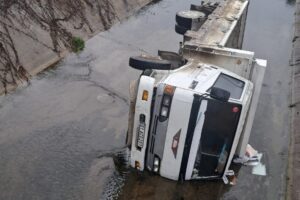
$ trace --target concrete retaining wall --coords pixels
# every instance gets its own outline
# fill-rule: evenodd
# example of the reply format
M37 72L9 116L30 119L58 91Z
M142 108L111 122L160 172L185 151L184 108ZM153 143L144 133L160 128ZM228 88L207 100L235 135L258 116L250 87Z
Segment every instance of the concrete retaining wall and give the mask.
M50 35L47 31L42 29L39 25L31 24L25 32L31 32L36 39L31 38L24 34L20 32L10 29L10 33L14 42L14 44L18 52L19 57L21 64L27 71L31 75L35 75L40 72L59 61L63 57L67 55L67 51L63 48L59 54L52 51L53 44ZM75 36L78 36L86 40L100 32L110 27L112 24L130 16L135 12L151 2L152 0L110 0L111 9L107 11L107 9L103 9L104 15L106 15L109 11L115 18L111 21L107 22L108 24L103 24L103 20L100 16L97 8L96 1L100 2L103 0L95 0L89 2L96 2L89 5L85 4L85 8L86 18L92 30L85 27L78 29L74 28L73 24L64 23L63 26ZM5 92L0 83L0 94ZM12 89L14 87L9 86L8 89ZM18 27L21 29L24 27Z
M32 75L34 75L57 62L60 58L57 54L53 52L41 44L38 43L29 39L25 35L16 34L14 38L16 42L15 43L19 52L20 58L23 65L26 70ZM113 3L115 13L117 16L117 20L121 20L129 16L136 11L148 4L152 0L122 0L124 1L116 0L112 0L112 5ZM76 31L72 30L72 33L77 36L87 39L93 36L99 32L104 30L105 28L102 23L100 18L97 15L97 11L87 7L86 9L87 17L91 25L93 32L89 32L85 30L78 30ZM49 34L37 27L33 27L34 31L39 39L46 42L45 43L51 46L51 39ZM65 56L64 52L61 56Z
M296 9L295 14L295 24L294 26L295 30L293 42L293 49L291 61L292 71L291 105L290 106L292 111L291 114L292 119L291 122L291 141L289 157L289 168L288 172L289 178L287 192L287 199L294 200L300 200L300 187L299 189L300 181L300 0L297 0L295 8Z

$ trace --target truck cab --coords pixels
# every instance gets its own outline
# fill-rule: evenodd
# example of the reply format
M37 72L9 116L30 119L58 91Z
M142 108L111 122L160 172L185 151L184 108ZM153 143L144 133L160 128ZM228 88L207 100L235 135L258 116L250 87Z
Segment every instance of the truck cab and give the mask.
M235 156L241 162L247 161L245 154L251 131L267 64L266 60L256 59L253 52L241 50L245 28L248 4L247 0L225 0L215 4L205 3L198 6L192 4L190 11L177 12L175 31L180 34L184 35L178 53L159 51L157 56L144 55L130 58L129 65L134 68L143 71L142 75L130 85L130 107L128 125L127 143L131 148L130 165L140 171L145 169L172 180L211 179L222 178L224 182L228 184L227 175L232 175L233 171L229 169L231 162Z
M253 84L248 80L220 67L203 63L190 59L186 64L178 69L169 71L159 70L155 70L148 76L142 75L139 80L134 117L131 151L131 166L141 170L145 168L150 171L157 173L164 177L174 180L183 180L213 178L222 178L231 161L238 139L241 134L253 92Z

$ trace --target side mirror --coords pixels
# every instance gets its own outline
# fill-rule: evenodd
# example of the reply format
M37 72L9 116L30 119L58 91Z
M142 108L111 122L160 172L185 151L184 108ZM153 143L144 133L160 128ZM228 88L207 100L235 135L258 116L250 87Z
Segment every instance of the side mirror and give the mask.
M229 100L230 96L230 92L226 90L220 88L214 87L212 87L210 93L210 97L211 97L218 100L225 102L227 102Z

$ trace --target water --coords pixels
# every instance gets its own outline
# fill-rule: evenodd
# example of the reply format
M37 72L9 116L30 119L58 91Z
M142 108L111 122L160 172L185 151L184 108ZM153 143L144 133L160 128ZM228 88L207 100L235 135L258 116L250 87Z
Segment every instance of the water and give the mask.
M255 176L251 174L251 168L245 167L236 170L238 177L237 185L233 187L225 185L220 181L179 183L146 173L141 174L126 167L126 153L120 149L124 146L127 126L128 98L128 89L129 81L138 77L139 72L128 67L128 57L146 52L156 55L157 49L177 51L182 37L174 33L175 15L176 11L187 9L191 3L200 3L195 0L163 0L146 8L108 31L99 34L87 42L87 48L79 55L71 54L56 67L35 77L30 86L0 99L0 199L49 199L53 200L62 199L200 199L283 199L289 134L288 119L288 102L290 73L288 63L290 53L293 17L293 1L275 0L251 0L246 31L244 49L255 51L257 57L268 59L269 63L251 140L253 146L264 153L264 163L267 167L267 177Z

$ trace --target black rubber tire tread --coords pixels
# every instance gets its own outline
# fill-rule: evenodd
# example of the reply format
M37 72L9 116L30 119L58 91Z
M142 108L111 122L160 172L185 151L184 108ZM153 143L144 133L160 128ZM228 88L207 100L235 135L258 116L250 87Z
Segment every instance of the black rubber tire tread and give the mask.
M176 23L180 26L185 28L186 29L191 30L192 26L192 19L186 18L184 18L176 14Z
M176 24L175 27L175 32L179 34L183 35L189 30L191 29L188 29L179 25Z
M180 14L182 12L190 12L188 11L179 11L181 12L177 12L176 15L176 23L180 26L190 30L192 29L193 20L200 20L201 17L193 19L194 18L187 17ZM189 11L192 12L200 12L198 11Z
M165 70L170 70L172 66L170 62L166 60L162 60L158 59L149 58L141 56L136 56L138 57L130 57L129 62L129 66L131 66L133 68L140 70L152 69Z

